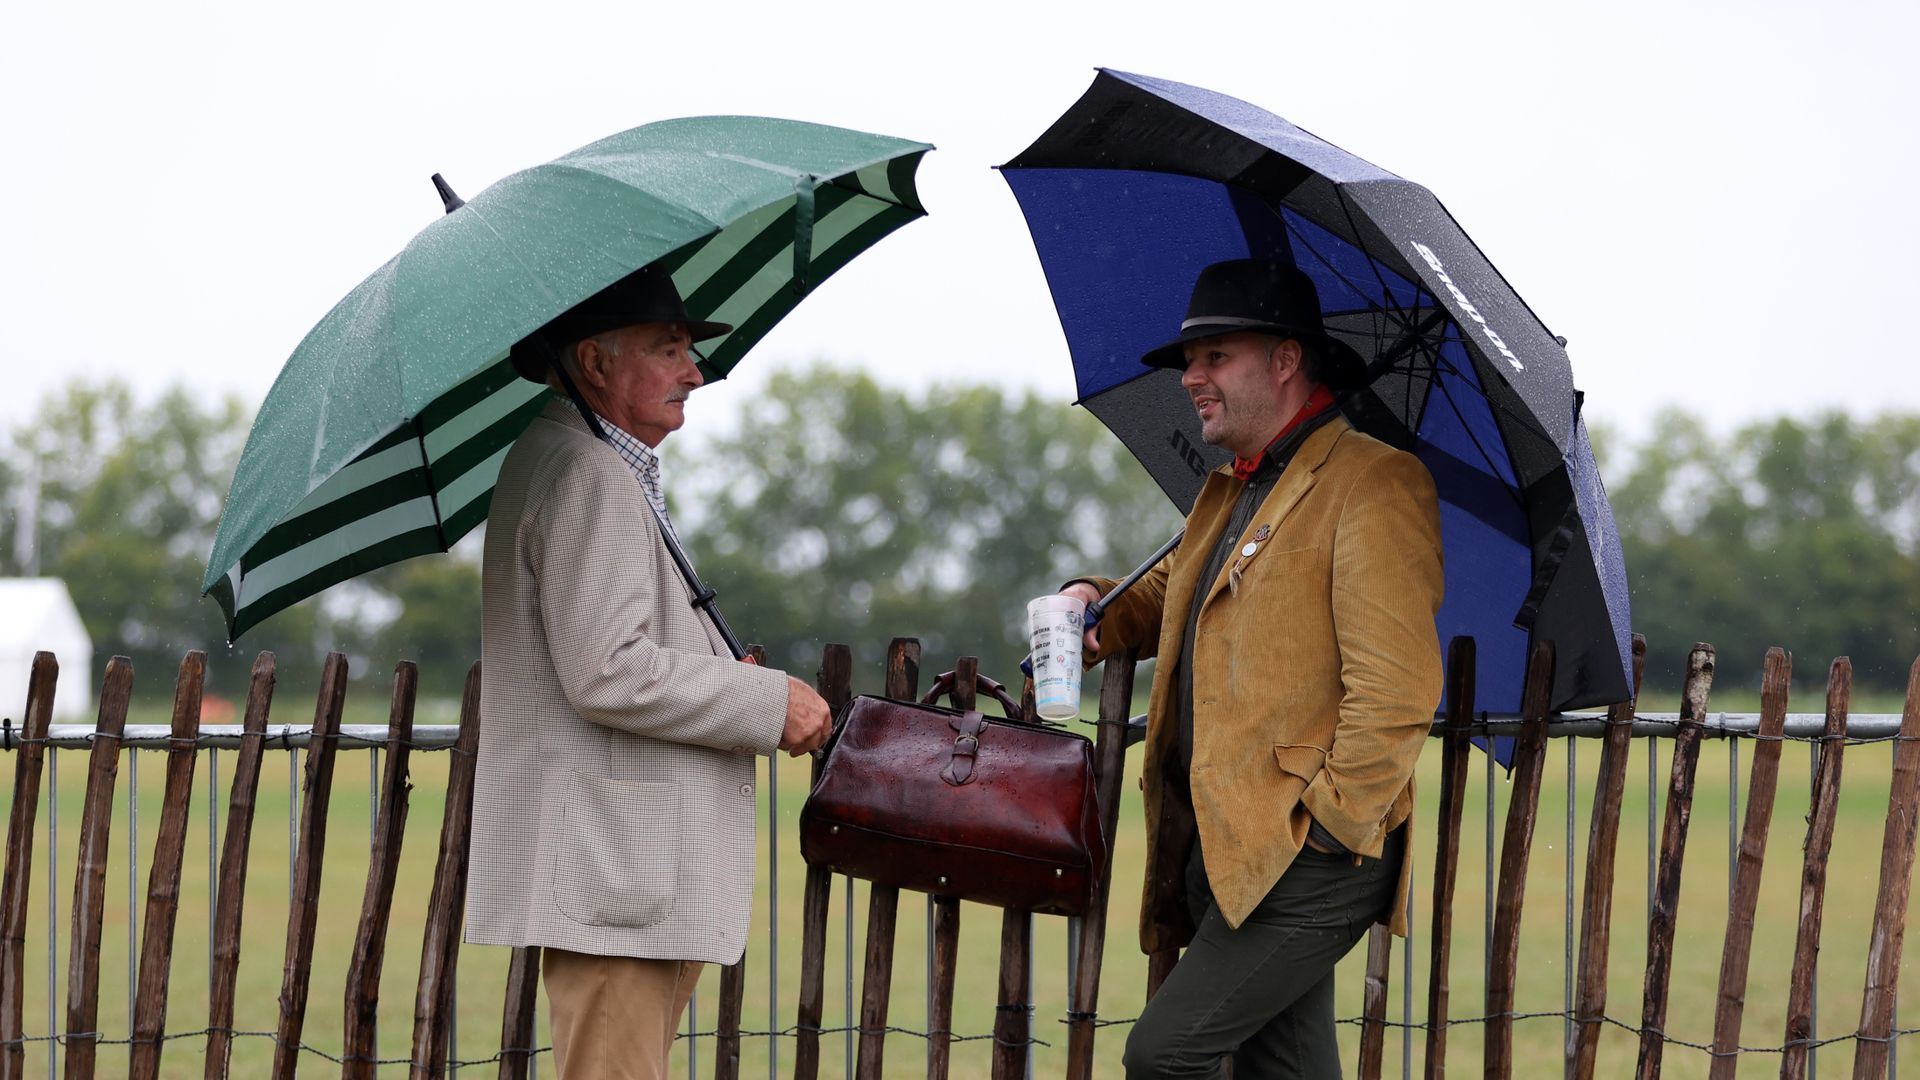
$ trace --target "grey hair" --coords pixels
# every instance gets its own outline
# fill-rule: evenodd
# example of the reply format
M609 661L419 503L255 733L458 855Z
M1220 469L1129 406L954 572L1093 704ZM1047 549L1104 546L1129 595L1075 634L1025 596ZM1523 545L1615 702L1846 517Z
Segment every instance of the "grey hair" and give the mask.
M592 341L613 358L618 359L621 355L621 329L618 328L575 341L556 351L557 359L567 375L577 386L582 378L578 355L579 345L587 341ZM565 392L558 375L550 372L547 381L549 386L557 392Z

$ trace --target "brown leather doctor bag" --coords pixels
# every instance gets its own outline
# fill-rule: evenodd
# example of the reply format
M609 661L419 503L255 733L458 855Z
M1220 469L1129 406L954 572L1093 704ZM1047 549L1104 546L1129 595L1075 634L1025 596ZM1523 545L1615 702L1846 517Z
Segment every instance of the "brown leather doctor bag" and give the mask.
M1084 913L1106 863L1107 841L1101 830L1090 740L1050 726L932 705L953 687L954 673L942 674L920 704L862 695L849 702L829 745L824 767L800 814L801 852L808 863L884 885L1015 909L1067 915ZM978 690L997 697L1011 718L1021 714L999 683L980 676Z

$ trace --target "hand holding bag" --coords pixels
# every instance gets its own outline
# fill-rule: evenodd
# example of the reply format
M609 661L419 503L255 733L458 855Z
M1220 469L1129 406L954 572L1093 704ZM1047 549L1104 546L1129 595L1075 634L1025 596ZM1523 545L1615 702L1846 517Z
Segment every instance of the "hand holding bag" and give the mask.
M1080 735L1020 719L1020 711L999 683L981 676L977 688L1001 701L1006 719L933 705L953 688L954 672L941 675L920 703L862 695L850 701L828 747L825 765L802 810L800 820L801 852L807 862L884 885L1015 909L1067 915L1084 913L1107 862L1107 839L1101 830L1090 741Z

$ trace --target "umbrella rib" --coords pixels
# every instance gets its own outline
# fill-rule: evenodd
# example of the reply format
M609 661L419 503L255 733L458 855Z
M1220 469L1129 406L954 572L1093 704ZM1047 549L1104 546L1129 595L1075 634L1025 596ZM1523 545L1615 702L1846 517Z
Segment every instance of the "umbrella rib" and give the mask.
M1305 248L1327 272L1362 298L1368 312L1385 316L1390 320L1399 320L1398 329L1404 334L1411 331L1411 320L1398 307L1391 307L1368 298L1359 285L1340 270L1290 221L1286 221L1283 214L1283 221L1291 236L1300 246ZM1370 267L1374 266L1373 257L1362 249L1362 253L1367 259ZM1381 286L1383 294L1388 293L1383 280ZM1376 266L1373 272L1378 279L1378 270Z
M1403 336L1419 336L1419 331L1413 325L1414 318L1426 306L1417 299L1433 295L1416 283L1410 283L1416 291L1416 304L1410 315L1405 309L1383 305L1368 299L1368 311L1386 316L1390 322L1398 320L1398 328ZM1335 278L1364 298L1364 294L1352 278L1342 272L1290 221L1282 214L1282 219L1291 236L1314 257ZM1519 427L1550 443L1554 442L1536 417L1516 411L1500 403L1481 390L1481 395L1488 404L1514 420ZM1384 295L1392 295L1382 276L1377 260L1363 248L1360 249ZM1343 212L1347 214L1350 227L1354 227L1344 194L1336 188ZM1435 309L1447 315L1449 322L1454 321L1437 297L1433 297ZM1447 367L1458 375L1458 370L1449 363ZM1462 340L1465 347L1472 348L1471 344ZM1384 338L1382 334L1375 334L1376 339Z
M1514 409L1487 394L1482 388L1475 391L1488 406L1513 420L1519 429L1551 445L1551 438L1532 415ZM1464 379L1465 375L1459 367L1439 354L1438 347L1420 331L1400 339L1413 351L1429 357L1429 366L1437 373L1444 370ZM1405 370L1410 376L1415 371L1410 362L1404 369L1400 367L1397 355L1393 362L1375 372L1370 368L1369 381L1397 370ZM1444 309L1437 309L1440 314L1444 314Z
M1344 189L1340 184L1334 184L1334 192L1341 208L1342 215L1346 218L1350 231L1356 240L1356 245L1366 257L1368 266L1374 277L1383 297L1390 297L1392 292L1382 276L1379 264L1373 255L1359 242L1362 235L1358 227ZM1418 309L1417 298L1421 291L1415 283L1410 283L1416 285L1416 312Z
M444 521L439 503L437 484L425 442L426 433L421 415L416 414L412 421L415 434L415 441L420 453L425 487L431 503L437 545L444 551L450 547L447 540Z
M1476 450L1490 469L1490 473L1509 494L1517 506L1525 509L1525 500L1517 487L1507 484L1499 475L1498 466L1468 422L1445 380L1436 377L1433 384L1440 392ZM1458 376L1459 370L1436 355L1436 368L1442 367Z

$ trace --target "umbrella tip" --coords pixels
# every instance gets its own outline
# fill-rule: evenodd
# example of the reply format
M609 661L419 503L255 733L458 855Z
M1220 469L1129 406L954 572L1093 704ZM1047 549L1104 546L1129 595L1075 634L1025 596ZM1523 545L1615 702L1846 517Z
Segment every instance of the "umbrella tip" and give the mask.
M443 203L446 213L450 214L464 205L465 201L458 196L440 174L436 173L430 177Z

